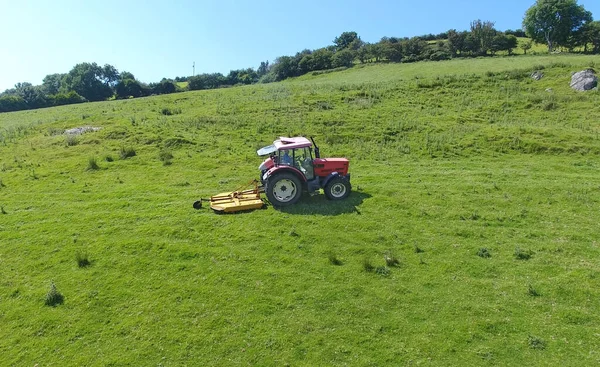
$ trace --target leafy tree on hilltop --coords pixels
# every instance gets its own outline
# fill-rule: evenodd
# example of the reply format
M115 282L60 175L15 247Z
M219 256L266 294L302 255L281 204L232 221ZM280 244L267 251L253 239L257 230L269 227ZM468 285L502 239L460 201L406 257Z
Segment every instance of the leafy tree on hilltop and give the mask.
M490 50L492 49L492 45L497 32L494 28L494 22L486 21L476 20L471 23L471 34L474 39L478 43L478 48L477 53L484 55Z
M113 95L111 85L115 80L114 68L103 68L94 63L81 63L74 66L72 70L66 75L64 80L68 90L73 90L85 98L90 101L99 101L107 99ZM109 73L107 76L105 72Z
M357 33L353 31L349 32L343 32L340 36L335 38L333 42L335 46L336 50L342 50L350 46L350 44L359 38Z
M118 98L139 97L143 96L143 90L141 85L138 81L128 78L130 79L125 79L121 81L116 85L115 90L116 94Z
M66 74L62 73L56 73L54 74L50 74L44 77L42 87L46 94L53 95L58 94L61 89L62 84Z
M592 21L594 22L587 23L583 31L583 38L587 49L587 43L591 43L593 46L593 53L600 53L600 21Z
M576 0L537 0L536 3L527 10L523 22L523 26L528 36L538 43L546 43L548 47L548 51L552 52L556 46L569 46L569 38L573 33L578 31L587 23L592 21L592 15L582 6L578 5Z
M135 76L130 72L124 71L125 72L121 72L119 76L119 80L122 81L129 79L134 80L136 80Z
M336 68L339 67L352 67L355 56L354 52L348 49L344 49L335 53L332 57L332 67Z

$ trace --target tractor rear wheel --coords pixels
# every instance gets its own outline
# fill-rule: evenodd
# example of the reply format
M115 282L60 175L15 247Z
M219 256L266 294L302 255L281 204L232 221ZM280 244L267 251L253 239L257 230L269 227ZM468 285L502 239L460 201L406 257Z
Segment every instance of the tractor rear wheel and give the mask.
M350 182L339 177L335 177L330 180L324 188L324 192L327 198L331 200L340 200L346 198L350 194L351 188Z
M267 197L273 206L285 206L294 204L300 199L302 192L302 186L300 180L296 175L289 173L281 173L267 179L265 187L265 190Z

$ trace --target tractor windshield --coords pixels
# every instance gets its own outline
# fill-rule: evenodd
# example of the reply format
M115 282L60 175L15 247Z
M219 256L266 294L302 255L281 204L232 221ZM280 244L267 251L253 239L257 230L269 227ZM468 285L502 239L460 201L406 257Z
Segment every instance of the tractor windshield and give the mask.
M260 156L262 156L269 155L277 150L277 149L274 144L267 146L257 150L257 154Z

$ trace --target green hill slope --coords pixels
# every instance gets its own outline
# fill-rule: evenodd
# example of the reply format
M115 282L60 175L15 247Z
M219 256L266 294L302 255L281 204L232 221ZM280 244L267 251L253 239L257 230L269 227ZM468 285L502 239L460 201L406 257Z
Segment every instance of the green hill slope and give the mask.
M598 57L564 56L471 59L404 65L374 65L278 83L0 114L0 352L3 365L401 365L417 363L440 365L590 365L598 362L600 345L597 337L599 286L597 211L599 201L600 93L570 91L570 73L594 65ZM292 208L219 216L207 210L193 211L192 201L238 187L258 176L256 149L283 135L314 135L324 156L347 156L350 160L354 191L344 202L328 202L322 195L308 197ZM53 307L43 304L53 281L64 300ZM66 136L63 130L83 126L102 128L76 137ZM546 74L539 82L528 77L534 69ZM390 255L399 259L398 266L385 265ZM89 260L90 265L79 267L76 257Z

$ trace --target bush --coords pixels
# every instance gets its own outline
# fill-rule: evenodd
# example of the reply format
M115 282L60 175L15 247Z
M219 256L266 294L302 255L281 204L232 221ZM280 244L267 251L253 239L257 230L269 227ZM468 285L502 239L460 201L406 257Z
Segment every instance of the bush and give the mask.
M71 91L67 93L59 93L55 95L49 97L53 102L55 106L74 104L86 102L87 100L74 91Z
M165 166L172 164L171 160L173 159L173 155L170 150L166 149L164 149L159 152L159 158L163 163L164 167Z
M77 252L75 258L78 265L78 267L83 268L88 266L92 264L91 263L90 261L87 253Z
M342 261L335 253L331 252L328 255L328 259L331 264L334 265L338 266L343 265L343 263Z
M492 256L487 248L480 248L477 253L478 256L484 258L489 258Z
M362 261L363 269L367 272L372 272L375 270L375 266L372 263L370 259L366 258Z
M126 79L116 84L115 91L118 98L139 97L143 96L144 94L142 86L138 81L131 79Z
M55 306L64 302L64 298L62 294L57 290L56 286L53 281L51 284L51 288L50 289L46 295L45 300L45 305L54 307Z
M79 142L78 135L68 134L65 139L65 142L66 146L74 146L78 144Z
M28 109L28 107L26 103L22 97L15 95L5 95L0 98L0 112L9 112Z
M518 247L516 247L515 250L514 255L517 260L528 260L531 258L532 254L533 253L529 250L523 250Z
M530 284L529 283L528 290L528 295L529 295L533 297L537 297L542 295Z
M379 275L384 276L386 277L390 275L391 272L389 268L385 266L380 266L375 269L375 273Z
M384 258L388 267L399 266L400 264L400 260L390 251L384 255Z
M528 344L531 349L543 350L546 346L546 344L544 340L538 337L529 335L531 336L528 336Z

